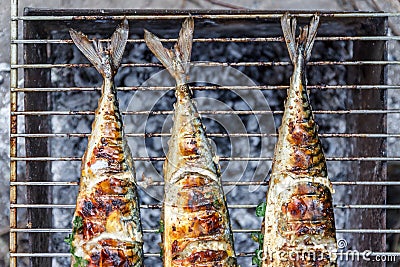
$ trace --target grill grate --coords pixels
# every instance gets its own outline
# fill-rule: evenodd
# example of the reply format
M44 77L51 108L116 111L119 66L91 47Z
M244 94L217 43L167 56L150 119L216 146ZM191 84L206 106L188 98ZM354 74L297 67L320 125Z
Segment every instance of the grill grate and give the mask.
M68 235L70 228L54 227L54 221L58 214L69 214L68 221L72 218L73 203L61 203L51 197L57 188L76 193L79 177L70 177L59 180L54 179L55 173L51 171L51 164L79 163L84 147L79 147L75 155L53 154L48 148L58 140L85 139L90 134L86 131L68 132L53 131L49 121L55 118L70 120L93 119L94 109L66 110L55 109L51 102L54 94L96 94L101 89L97 86L85 87L66 83L62 86L53 85L52 76L54 71L65 70L69 73L90 71L89 63L51 62L52 54L67 46L71 50L72 42L67 35L67 30L72 27L94 35L95 31L106 37L125 15L130 22L132 33L127 46L141 45L145 41L140 37L144 27L149 27L162 36L176 36L181 20L187 17L187 12L180 11L94 10L67 10L26 9L20 16L18 1L11 0L11 105L10 154L11 158L10 187L10 267L22 266L28 258L33 266L64 266L56 260L70 255L68 251L56 252L52 247L63 246L63 241L51 239L54 234ZM387 107L387 94L391 91L394 95L400 88L400 84L388 84L387 71L400 65L400 61L386 59L386 44L400 40L400 36L387 36L386 22L388 17L400 17L398 13L361 13L321 13L321 24L316 43L351 43L352 59L334 60L327 55L323 55L309 63L310 70L331 67L345 68L347 75L345 84L324 84L323 77L319 83L310 83L309 89L316 94L329 91L353 100L340 109L322 108L329 99L322 99L314 112L321 129L322 142L343 143L353 146L348 152L332 151L327 154L328 170L336 170L331 178L336 191L335 206L336 220L349 220L338 223L338 238L346 241L349 245L342 252L372 250L372 256L387 257L388 262L400 257L400 253L394 249L386 249L386 239L389 235L400 234L400 228L386 225L386 212L400 210L400 204L386 201L386 191L400 186L400 181L387 179L386 169L388 164L397 164L400 160L400 149L388 150L386 144L396 147L400 132L387 132L386 121L399 114L399 109ZM231 11L206 12L190 11L196 22L194 43L199 45L260 44L278 43L286 54L279 23L282 12L272 13L264 11L241 12ZM267 171L261 179L223 180L223 185L240 187L249 194L256 194L258 201L239 203L228 195L228 203L233 220L237 221L241 211L253 213L259 201L263 201L267 185ZM231 67L243 70L250 68L261 73L281 68L290 74L290 64L289 60L265 61L250 58L245 61L236 62L218 61L193 63L199 67ZM262 91L265 96L284 94L288 86L288 79L285 84L266 84L217 86L197 84L192 87L196 92L239 92ZM258 222L242 228L239 223L233 223L237 254L242 266L250 266L254 249L244 245L241 241L260 229L260 219L254 218L248 222ZM274 116L278 126L283 106L280 101L278 109L267 110L223 109L199 111L205 116ZM226 138L260 138L275 140L276 132L225 132L208 127L209 136L214 140ZM221 155L220 159L223 165L247 162L261 164L270 164L273 150L266 154L234 155ZM118 87L119 93L166 93L174 87L167 85L161 86L136 84ZM124 118L146 116L165 119L173 110L133 110L123 111ZM150 58L145 62L123 62L121 69L160 71L161 65ZM141 206L143 215L159 216L160 203L154 198L146 198ZM156 164L165 160L162 153L149 156L136 155L133 147L134 159L140 166ZM139 132L127 131L127 137L133 139L169 138L168 132ZM144 226L145 240L155 243L159 241L158 230L154 225ZM325 120L337 119L346 122L345 131L324 129ZM146 262L150 266L160 266L158 251L145 249ZM162 191L163 180L154 180L142 185ZM363 266L363 262L359 263L346 258L341 260L341 266ZM22 245L20 237L26 237L30 243L39 245L29 248ZM307 19L313 13L298 13L299 17ZM255 192L248 192L249 186L259 186ZM161 41L171 43L177 40L171 37ZM374 126L364 125L367 117ZM24 77L24 85L17 83ZM167 21L170 29L164 29ZM210 35L210 29L218 31ZM23 50L25 54L24 58L19 54ZM97 103L97 97L93 97L93 103ZM357 80L358 75L366 80ZM19 102L23 97L24 105ZM352 197L345 192L351 192Z

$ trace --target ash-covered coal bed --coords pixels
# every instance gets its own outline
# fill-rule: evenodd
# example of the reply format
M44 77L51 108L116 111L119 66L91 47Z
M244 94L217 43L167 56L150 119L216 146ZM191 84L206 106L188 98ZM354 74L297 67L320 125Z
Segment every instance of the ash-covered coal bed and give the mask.
M290 61L285 44L281 42L221 43L197 43L193 44L192 61L215 62ZM247 146L248 157L273 156L275 137L220 137L211 135L219 157L229 157L241 151L232 151L239 146ZM52 68L51 73L51 82L53 87L93 87L100 88L102 79L94 68ZM50 93L53 110L93 111L97 106L101 91L60 92ZM152 76L164 69L157 67L122 67L116 77L116 87L140 86L145 83L152 85L158 81L164 82L161 78L170 79L161 86L174 85L167 73L157 76ZM258 67L240 66L235 69L246 75L257 85L288 85L292 71L292 66L262 66ZM124 120L127 133L152 133L169 132L171 125L171 115L125 115ZM233 90L194 90L194 96L198 101L198 110L203 110L210 98L232 110L251 110L252 106ZM345 85L348 73L346 67L342 65L308 66L308 85ZM316 41L310 61L326 60L343 61L352 59L352 42L336 41ZM241 172L240 181L267 181L270 162L249 161L245 163L221 161L222 171ZM346 95L343 90L311 89L310 94L311 102L314 110L342 110L347 108ZM133 157L147 156L154 157L165 156L166 142L169 137L128 137ZM90 133L93 116L79 115L51 117L52 132L57 133ZM225 186L228 204L257 204L265 200L266 186L251 188L247 186ZM51 138L51 155L81 157L87 145L87 138ZM237 208L229 210L233 229L261 229L261 218L256 217L254 208ZM88 62L77 48L72 45L51 45L52 50L50 63L84 63ZM121 112L133 108L139 111L144 111L146 106L146 96L157 93L152 91L118 91ZM79 181L80 171L80 162L71 161L65 162L52 162L52 181ZM321 133L346 133L346 121L344 115L332 114L314 114ZM137 63L158 62L144 43L128 43L124 56L123 63ZM136 162L137 172L136 177L140 185L146 185L142 180L162 181L162 161L143 162ZM327 157L334 156L346 156L347 147L346 138L323 138L322 142ZM78 187L58 186L53 188L53 204L75 204ZM259 90L272 111L282 111L286 96L286 90ZM163 186L144 186L139 189L141 204L153 204L161 202ZM71 221L74 209L53 209L53 228L72 228ZM252 239L250 233L234 233L236 252L254 252L258 246ZM211 115L203 114L203 121L208 133L231 133L224 124L231 119L218 120ZM172 111L175 100L173 91L162 91L152 107L153 111ZM159 209L141 209L143 229L158 229L161 214ZM260 133L262 128L259 124L261 115L235 115L247 133ZM332 181L339 181L347 179L349 169L345 162L328 162L328 170ZM144 233L144 250L148 253L159 253L160 233ZM64 241L65 233L52 234L51 252L68 252L69 248ZM346 203L345 195L351 189L338 186L335 190L334 199L335 203ZM336 227L340 229L346 228L346 211L336 209ZM162 266L161 257L149 257L145 259L145 266ZM281 114L274 114L271 133L276 132L281 122ZM69 266L69 258L53 258L53 266ZM240 266L251 266L251 257L239 257ZM212 81L193 82L193 85L215 85ZM53 39L65 38L65 34L54 33ZM154 174L148 174L145 170L153 168ZM223 179L228 179L227 174L223 172ZM131 38L140 38L143 36L131 36ZM257 177L253 176L257 170Z

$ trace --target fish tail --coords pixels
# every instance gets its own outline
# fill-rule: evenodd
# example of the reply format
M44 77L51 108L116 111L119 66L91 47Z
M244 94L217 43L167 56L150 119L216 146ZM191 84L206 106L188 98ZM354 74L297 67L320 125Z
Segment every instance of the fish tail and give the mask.
M180 31L177 43L176 43L172 49L168 49L163 46L159 38L150 32L145 30L144 38L146 43L149 48L161 62L163 65L170 73L175 79L178 85L186 84L187 80L187 76L189 71L189 64L191 55L193 34L194 26L194 21L191 16L185 20Z
M70 35L73 41L78 48L94 66L100 74L104 77L112 77L116 74L121 63L122 58L128 38L129 28L128 20L125 18L121 24L117 28L111 37L111 41L108 45L108 47L104 47L99 41L95 40L92 42L89 41L88 37L84 34L73 29L70 29Z
M281 24L284 36L285 41L288 48L289 53L292 63L296 62L300 54L304 58L306 62L310 60L311 53L315 39L319 22L319 15L315 14L312 18L309 24L305 26L300 28L300 32L298 40L296 42L296 29L297 21L295 17L289 15L289 13L285 13L281 19Z

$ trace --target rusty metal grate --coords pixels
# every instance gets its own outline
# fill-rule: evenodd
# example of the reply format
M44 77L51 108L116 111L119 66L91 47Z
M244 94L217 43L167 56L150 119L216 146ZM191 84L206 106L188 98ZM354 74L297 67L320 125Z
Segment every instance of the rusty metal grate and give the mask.
M17 0L11 0L11 132L10 215L10 266L22 266L27 258L33 266L59 265L53 259L69 257L68 250L54 252L53 246L62 246L63 241L52 239L55 234L69 234L70 228L54 228L55 210L74 210L75 204L52 201L53 188L64 188L66 192L77 191L78 177L54 180L51 164L63 162L79 163L83 149L78 147L76 154L68 156L54 153L48 147L57 140L85 139L90 133L81 131L67 132L53 131L50 121L54 117L73 119L92 116L95 109L65 110L54 109L53 94L97 94L99 87L76 86L67 83L62 86L55 86L52 80L52 71L61 69L71 73L81 70L88 71L90 65L82 62L52 61L52 55L66 48L72 50L72 43L66 32L71 26L93 36L97 33L107 37L124 15L128 18L132 33L127 46L143 45L142 33L144 27L151 29L161 36L167 36L163 42L173 42L180 23L188 15L187 11L101 10L63 10L25 9L22 15ZM314 72L340 69L344 74L343 83L329 84L321 76L318 82L310 83L309 88L315 95L314 113L321 128L322 142L341 143L348 147L348 151L332 151L327 154L328 168L336 170L331 178L339 197L335 201L336 220L346 218L338 224L338 236L349 244L345 250L372 251L372 256L400 258L400 253L394 249L387 249L387 237L400 234L400 228L387 225L386 217L400 209L400 203L391 203L387 196L387 191L400 186L400 180L387 174L387 167L400 162L399 149L391 153L386 144L394 146L399 142L400 132L388 132L386 123L400 113L400 109L388 108L387 97L388 92L396 93L400 88L400 84L389 84L387 77L387 71L400 65L400 61L387 59L387 44L400 41L400 36L387 36L387 17L399 17L399 13L322 13L316 44L343 44L350 49L350 55L343 59L335 59L328 53L313 57L309 65L309 80ZM194 43L200 47L217 46L226 49L232 44L259 45L264 49L276 49L275 44L287 54L280 30L279 19L283 12L251 11L190 11L196 22ZM243 61L218 61L211 58L208 62L193 63L202 67L232 67L245 72L257 72L259 76L266 72L274 73L277 67L290 74L290 64L288 60L269 61L251 57ZM255 85L237 85L223 86L196 84L193 90L202 92L261 91L267 98L279 94L281 103L289 84L287 79L286 83L272 84L259 82ZM247 187L259 185L258 192L258 201L249 202L230 202L228 193L228 205L234 216L236 210L252 213L259 202L263 201L267 183L267 171L261 180L222 181L225 186ZM273 115L279 123L283 105L279 103L279 108L260 110L232 109L200 110L203 115L236 116ZM208 128L209 136L214 139L228 138L276 138L276 132L224 132L217 129ZM259 164L270 163L273 155L271 150L268 155L255 155L243 156L221 155L220 160L227 163L254 162ZM136 92L167 92L174 87L136 84L118 87L119 93L132 94ZM147 116L159 117L171 115L172 110L130 110L122 112L126 117ZM123 62L122 68L136 70L144 69L161 70L161 66L149 57L146 62ZM248 227L233 227L235 237L251 239L251 233L259 231L261 222L253 217L252 222L258 221ZM242 266L250 266L254 249L239 243L236 247ZM168 132L139 132L127 131L127 137L141 139L168 138ZM138 156L132 148L135 161L145 164L155 164L164 160L164 155ZM331 108L330 98L320 96L327 92L347 99L342 108ZM160 202L142 202L142 215L160 209ZM157 242L158 227L145 227L144 232L148 242ZM329 131L326 121L338 118L345 123L344 131L333 128ZM365 266L347 258L342 260L343 266ZM159 257L157 250L146 250L146 260ZM19 236L25 236L31 246L25 247L20 242ZM162 188L162 181L152 181L147 186ZM306 19L313 13L298 13L299 17ZM18 83L24 77L24 84Z

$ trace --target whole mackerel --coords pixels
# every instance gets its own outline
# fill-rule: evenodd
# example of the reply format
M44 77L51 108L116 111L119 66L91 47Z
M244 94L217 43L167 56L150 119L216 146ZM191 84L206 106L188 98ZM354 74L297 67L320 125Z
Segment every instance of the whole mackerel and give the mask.
M128 37L128 22L126 18L111 37L111 43L105 49L100 42L93 41L93 45L84 34L71 29L70 34L74 43L89 60L103 77L102 95L95 113L95 119L92 125L92 132L88 141L88 145L82 160L80 186L73 222L73 229L69 239L72 256L71 266L105 267L142 266L143 257L142 244L142 233L134 167L131 153L124 135L122 119L116 94L114 79L119 67Z
M327 174L326 161L318 135L317 125L314 119L306 87L306 64L310 57L319 22L319 16L315 15L311 20L310 24L300 29L300 35L296 41L296 19L286 14L282 18L281 23L284 36L294 68L291 80L275 152L267 197L264 231L263 258L263 267L303 267L336 266L336 250L335 225L332 201L332 186Z
M163 227L162 239L163 261L165 267L178 266L190 266L205 267L218 266L222 267L237 266L233 243L233 239L226 202L221 183L219 167L215 154L209 141L192 97L192 93L187 81L192 44L194 24L193 18L189 17L183 24L177 43L172 50L164 48L159 39L149 32L145 30L145 40L149 48L169 71L176 81L176 96L177 100L174 106L174 122L166 160L163 169L165 185L162 221Z

